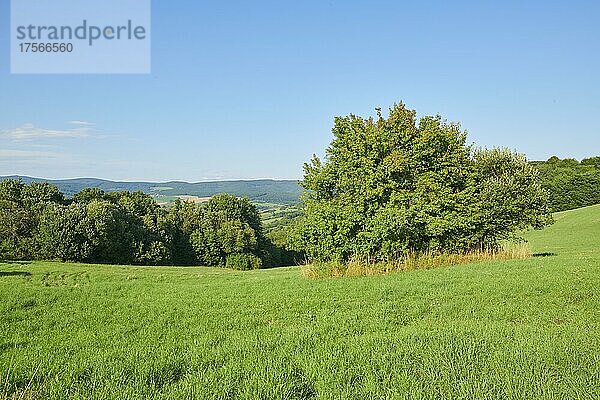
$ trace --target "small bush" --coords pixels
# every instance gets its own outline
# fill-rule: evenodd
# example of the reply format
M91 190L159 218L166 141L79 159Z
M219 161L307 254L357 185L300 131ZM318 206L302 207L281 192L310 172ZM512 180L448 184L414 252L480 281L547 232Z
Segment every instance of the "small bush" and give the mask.
M262 265L261 259L254 255L250 254L240 253L228 255L226 261L226 267L231 268L237 270L248 270L259 269Z

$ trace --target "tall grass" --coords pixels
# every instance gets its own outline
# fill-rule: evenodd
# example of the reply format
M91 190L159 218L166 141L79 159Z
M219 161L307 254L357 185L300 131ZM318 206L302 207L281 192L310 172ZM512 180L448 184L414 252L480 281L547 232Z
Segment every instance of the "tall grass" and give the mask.
M302 267L302 275L307 278L337 277L346 276L372 276L416 270L423 270L447 266L498 260L524 260L530 258L532 254L528 243L520 243L516 244L508 244L499 250L480 250L471 252L443 254L431 252L423 253L409 252L402 259L384 262L366 262L362 260L352 260L346 263L338 262L324 262L309 264Z
M9 363L4 381L0 390L0 400L32 400L41 398L36 391L32 388L32 384L39 369L39 364L36 368L24 387L20 387L12 383L13 377L11 377L11 372L13 368L12 362L12 358L10 363Z

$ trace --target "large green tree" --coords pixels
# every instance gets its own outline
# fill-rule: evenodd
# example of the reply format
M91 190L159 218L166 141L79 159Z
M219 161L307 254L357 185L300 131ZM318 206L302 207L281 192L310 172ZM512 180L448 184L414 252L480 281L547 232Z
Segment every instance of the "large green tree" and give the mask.
M65 204L64 195L54 186L47 183L33 183L26 185L19 180L7 179L0 182L0 257L15 259L24 259L35 258L40 249L35 239L39 229L40 217L48 206L54 204Z
M305 167L305 176L301 184L307 190L304 196L305 216L298 232L297 244L314 260L341 260L357 259L380 261L400 258L407 252L462 252L480 248L496 248L501 240L528 226L541 227L550 221L545 193L537 181L536 172L521 156L505 150L475 151L466 143L466 134L458 124L444 122L440 116L417 119L416 112L399 103L392 107L386 119L379 110L376 118L364 118L354 115L336 118L333 130L334 138L327 150L324 162L315 156Z
M88 217L86 206L79 203L74 203L68 206L53 204L46 207L40 218L40 228L36 240L40 246L40 250L39 257L45 259L59 259L63 261L93 261L92 256L94 252L94 238L96 234L92 223Z

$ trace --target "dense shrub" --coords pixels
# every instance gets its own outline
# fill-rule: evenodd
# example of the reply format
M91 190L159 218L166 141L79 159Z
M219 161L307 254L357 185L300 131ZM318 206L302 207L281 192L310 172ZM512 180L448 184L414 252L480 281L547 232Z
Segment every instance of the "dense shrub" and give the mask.
M543 187L549 192L549 200L550 206L553 211L562 211L596 204L600 204L600 157L593 157L584 159L580 162L573 159L566 159L562 160L555 156L544 162L535 162L534 165L540 172L540 176Z
M195 204L178 201L169 209L159 207L151 196L138 192L120 192L106 193L97 189L85 189L68 200L52 185L33 183L25 186L21 181L5 180L0 183L0 257L8 259L57 259L68 261L153 265L165 264L188 265L228 265L240 269L251 269L261 267L263 259L268 259L269 241L263 236L261 221L255 206L247 199L226 195L217 195L205 204Z
M261 267L262 263L261 259L255 255L244 253L234 253L226 256L226 267L238 270L249 270L258 269Z
M48 205L44 210L40 220L39 231L36 236L38 242L40 246L40 251L37 258L59 259L63 261L92 261L92 255L94 251L94 241L96 234L92 223L88 217L86 206L78 203L74 203L68 206L53 204Z
M286 266L295 265L303 263L306 259L304 252L296 249L294 243L297 220L288 220L287 225L283 225L270 231L267 235L267 246L265 263L271 266Z
M27 186L16 180L2 180L0 184L0 257L11 259L26 259L35 257L40 250L36 236L41 216L48 205L60 205L65 204L64 196L53 186L46 183L33 183Z
M530 226L539 228L550 222L547 195L538 182L536 170L521 156L506 150L474 150L466 142L466 135L457 124L446 123L439 117L423 117L417 122L415 112L399 104L392 108L387 120L378 112L378 118L364 119L354 115L336 118L333 130L334 138L327 150L325 162L315 157L305 167L305 175L301 185L307 190L304 196L305 215L297 233L296 248L303 249L313 261L347 261L353 259L384 261L399 259L406 253L422 253L464 252L497 247L501 240L511 237L517 230Z
M266 242L263 236L261 221L255 206L246 198L239 199L230 195L223 194L212 197L201 209L198 218L198 224L190 224L189 229L193 231L190 236L191 245L199 262L204 265L224 265L228 256L234 254L244 254L260 257L265 249Z

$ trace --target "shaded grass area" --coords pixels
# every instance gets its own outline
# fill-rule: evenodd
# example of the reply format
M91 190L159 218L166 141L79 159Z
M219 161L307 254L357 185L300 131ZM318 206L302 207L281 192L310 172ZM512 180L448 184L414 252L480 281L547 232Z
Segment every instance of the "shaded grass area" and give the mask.
M600 285L600 206L557 214L556 224L542 231L527 233L533 253L554 255L523 260L494 261L379 276L312 280L302 278L298 267L242 272L211 268L131 267L50 263L0 264L0 398L173 399L177 398L220 399L335 399L404 398L527 399L600 398L600 307L597 289Z

